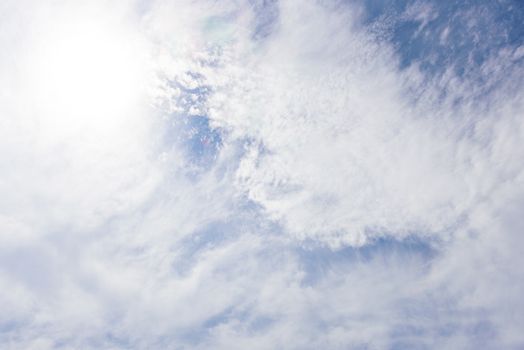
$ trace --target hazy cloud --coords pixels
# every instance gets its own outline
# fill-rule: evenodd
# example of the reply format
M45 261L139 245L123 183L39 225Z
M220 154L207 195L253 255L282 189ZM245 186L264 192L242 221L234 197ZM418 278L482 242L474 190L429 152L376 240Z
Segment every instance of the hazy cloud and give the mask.
M481 16L491 5L465 4L454 12L469 29L465 30L433 1L408 1L378 8L356 1L159 1L77 2L4 1L0 14L0 136L0 348L13 349L194 349L433 349L517 349L524 345L521 265L524 151L522 43L515 39L515 24L523 9L510 0L497 7L504 21ZM494 28L484 43L476 39L486 28ZM511 7L517 14L507 17Z

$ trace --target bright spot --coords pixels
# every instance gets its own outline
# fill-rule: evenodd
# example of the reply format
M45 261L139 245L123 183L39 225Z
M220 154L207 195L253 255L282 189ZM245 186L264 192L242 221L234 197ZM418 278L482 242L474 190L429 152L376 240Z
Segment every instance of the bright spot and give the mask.
M135 37L123 28L107 19L98 19L96 14L67 14L50 23L39 36L30 56L33 63L31 76L35 111L41 123L59 133L92 132L101 134L114 131L125 123L130 122L139 107L143 93L144 76L142 69L141 53Z

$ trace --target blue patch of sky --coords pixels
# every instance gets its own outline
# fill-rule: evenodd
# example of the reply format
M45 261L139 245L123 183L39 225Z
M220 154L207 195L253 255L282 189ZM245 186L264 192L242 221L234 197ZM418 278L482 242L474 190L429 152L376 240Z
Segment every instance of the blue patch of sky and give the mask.
M189 116L184 122L182 130L184 141L184 146L189 158L191 162L199 168L205 168L213 163L217 156L219 151L222 139L219 130L211 127L207 116Z
M259 40L263 39L271 34L276 28L278 21L279 13L278 0L250 0L249 2L251 5L254 13L255 27L252 37L255 40Z
M328 247L307 244L296 248L296 252L305 275L302 283L305 285L314 285L322 280L325 275L331 272L342 272L356 264L367 263L375 259L390 259L399 258L407 260L417 259L422 263L427 263L428 268L430 262L437 253L437 251L429 241L414 237L410 237L402 240L384 237L376 240L361 247L345 247L338 250L334 250Z
M477 68L503 48L515 49L524 43L524 2L517 0L484 1L468 0L441 1L437 0L424 1L412 0L405 1L385 0L370 0L361 2L365 9L364 23L368 25L381 21L385 23L391 41L400 57L400 68L405 68L414 63L418 63L423 71L434 74L441 73L451 66L459 76L478 73ZM422 4L431 8L426 23L421 17L417 19L422 7L414 7ZM410 7L414 9L411 16L405 15Z
M199 85L193 88L189 88L177 81L169 81L169 84L180 92L176 102L181 111L171 113L168 118L163 141L166 147L174 147L181 149L187 163L188 175L196 176L201 172L209 169L213 164L220 150L222 143L221 131L216 128L211 127L209 117L204 114L205 110L204 106L210 92L210 87L203 85ZM198 81L201 77L197 73L187 72L190 77ZM196 114L193 110L199 111Z

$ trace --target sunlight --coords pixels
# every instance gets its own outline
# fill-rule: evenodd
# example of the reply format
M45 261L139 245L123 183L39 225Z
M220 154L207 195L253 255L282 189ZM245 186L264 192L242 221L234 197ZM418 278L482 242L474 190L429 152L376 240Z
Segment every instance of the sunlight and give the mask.
M65 17L49 26L41 35L34 49L34 72L32 76L36 111L41 121L50 127L65 132L71 132L78 130L103 132L114 130L122 125L138 109L141 92L142 80L140 54L137 44L132 40L133 36L109 21L86 15Z

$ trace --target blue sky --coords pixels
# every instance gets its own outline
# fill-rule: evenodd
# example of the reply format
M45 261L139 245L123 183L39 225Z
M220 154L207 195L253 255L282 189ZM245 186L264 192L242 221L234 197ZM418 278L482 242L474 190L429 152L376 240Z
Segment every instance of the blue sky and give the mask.
M524 345L524 276L522 246L524 195L524 7L521 1L257 0L172 0L64 1L5 0L0 3L0 215L0 349L522 349Z

